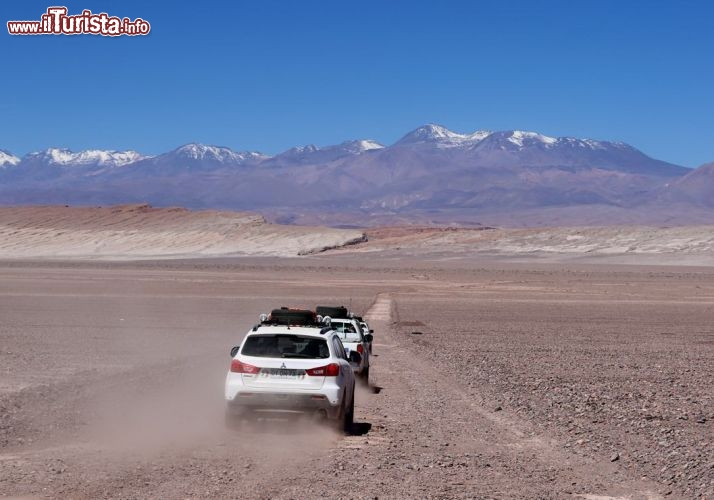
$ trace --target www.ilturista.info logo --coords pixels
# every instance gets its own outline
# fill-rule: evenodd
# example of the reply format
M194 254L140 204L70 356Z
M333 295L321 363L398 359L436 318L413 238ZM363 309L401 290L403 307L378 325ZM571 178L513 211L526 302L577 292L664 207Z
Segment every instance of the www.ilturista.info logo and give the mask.
M106 13L94 14L89 10L85 10L79 15L67 15L68 9L64 7L49 7L46 13L42 15L40 21L7 21L9 35L68 35L87 34L107 36L118 36L125 35L132 36L149 34L151 28L150 23L140 18L132 21L128 18L110 17Z

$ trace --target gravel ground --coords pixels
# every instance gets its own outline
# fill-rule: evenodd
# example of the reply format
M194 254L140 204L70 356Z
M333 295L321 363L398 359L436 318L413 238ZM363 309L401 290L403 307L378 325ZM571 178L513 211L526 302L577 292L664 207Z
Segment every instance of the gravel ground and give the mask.
M572 454L610 461L631 476L656 480L659 492L677 494L687 498L714 498L714 322L712 276L654 272L639 274L579 273L562 280L562 273L527 273L440 292L399 294L398 340L423 353L441 369L459 381L474 399L502 414L533 424L534 432L554 437L558 447Z
M507 266L484 268L424 264L414 268L403 264L313 258L304 260L204 261L122 264L0 264L0 496L50 498L713 498L714 484L712 441L714 273L659 268L564 270ZM367 311L376 332L371 385L358 391L354 435L340 436L327 429L302 425L276 425L235 433L222 428L222 385L230 349L260 314L274 305L310 306L322 302L351 302L356 311Z

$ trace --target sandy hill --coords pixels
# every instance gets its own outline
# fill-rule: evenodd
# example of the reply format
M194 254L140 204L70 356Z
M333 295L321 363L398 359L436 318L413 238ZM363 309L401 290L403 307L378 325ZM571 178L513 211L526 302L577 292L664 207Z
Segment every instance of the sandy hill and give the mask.
M181 208L154 208L148 205L126 205L110 207L61 207L56 206L0 208L0 258L32 258L37 257L119 259L248 255L293 256L311 253L360 241L364 238L362 231L316 227L285 226L267 223L261 216L245 213L217 211L191 211Z
M146 204L105 207L76 207L52 206L0 208L0 259L26 259L39 258L129 260L201 257L260 256L286 257L318 253L328 250L327 255L369 259L376 257L423 260L484 259L563 262L572 260L620 263L714 265L714 225L662 227L639 225L600 227L482 228L419 227L404 225L363 230L274 224L255 214L224 211L194 211L181 208L154 208Z
M370 255L377 254L389 258L440 260L447 260L467 258L486 259L493 258L514 261L542 261L561 262L575 260L586 262L606 262L623 264L714 265L714 226L708 225L663 227L631 225L632 226L582 227L506 228L480 228L470 229L442 227L383 227L366 230L367 242L359 245L331 250L330 254Z

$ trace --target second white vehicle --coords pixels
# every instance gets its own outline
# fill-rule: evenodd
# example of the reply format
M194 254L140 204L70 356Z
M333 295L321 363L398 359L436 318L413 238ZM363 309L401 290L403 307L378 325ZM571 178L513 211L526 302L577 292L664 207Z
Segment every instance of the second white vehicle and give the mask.
M364 334L360 325L354 318L330 318L332 328L336 331L344 346L346 348L359 354L359 361L352 363L355 372L362 380L365 384L369 382L370 360L370 343L372 339L371 334Z
M367 322L361 317L355 315L355 318L358 322L362 329L365 336L370 334L369 341L369 351L372 355L372 350L373 338L374 330L370 328Z

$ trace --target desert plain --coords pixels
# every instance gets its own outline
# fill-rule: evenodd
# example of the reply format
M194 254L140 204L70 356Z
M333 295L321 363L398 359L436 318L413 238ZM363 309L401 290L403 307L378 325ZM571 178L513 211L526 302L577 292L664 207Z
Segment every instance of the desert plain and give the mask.
M572 498L601 499L714 498L714 256L711 227L657 228L650 227L521 229L385 228L362 231L275 226L243 214L174 212L142 206L101 209L1 209L0 221L0 498ZM248 432L232 432L223 426L223 384L230 352L263 312L278 306L311 307L324 303L342 303L365 315L376 332L370 386L358 389L354 431L346 437L322 427L297 422L256 426Z

